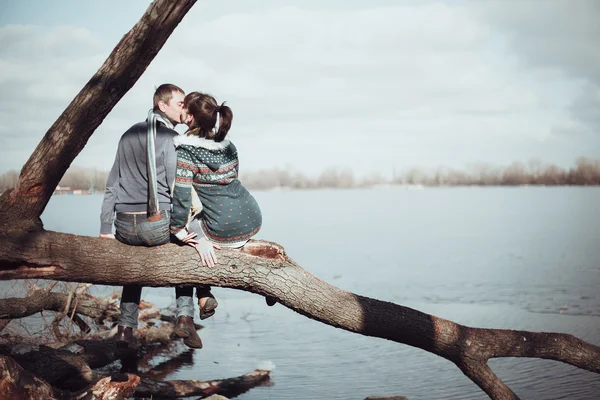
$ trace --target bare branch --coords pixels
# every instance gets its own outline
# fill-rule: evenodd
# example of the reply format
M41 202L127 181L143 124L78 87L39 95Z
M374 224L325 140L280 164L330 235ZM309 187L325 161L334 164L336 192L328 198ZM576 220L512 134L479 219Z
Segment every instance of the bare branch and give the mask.
M519 397L507 386L502 382L496 374L495 375L488 365L484 363L475 362L473 363L466 363L459 366L465 375L478 385L482 390L488 394L490 398L497 400L519 400Z
M136 82L156 55L187 12L197 0L154 0L138 23L124 36L98 71L83 88L48 131L22 169L16 188L5 192L0 199L0 222L5 223L18 220L36 220L41 215L55 188L71 163L84 147L91 135L118 102Z
M40 312L46 310L53 311L64 314L66 312L76 313L90 317L100 322L107 317L117 318L119 311L116 305L113 301L95 297L87 294L75 294L75 302L67 306L70 295L58 292L50 292L43 290L37 290L30 295L24 298L12 298L0 299L0 318L7 320L26 317Z

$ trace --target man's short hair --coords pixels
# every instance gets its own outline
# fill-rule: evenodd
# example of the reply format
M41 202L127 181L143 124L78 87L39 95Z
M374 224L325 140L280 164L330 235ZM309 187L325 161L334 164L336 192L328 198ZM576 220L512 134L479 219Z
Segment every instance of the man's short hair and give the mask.
M173 97L173 92L179 92L185 95L185 92L179 87L173 84L161 84L156 90L153 97L153 110L158 112L159 108L158 103L162 101L167 104Z

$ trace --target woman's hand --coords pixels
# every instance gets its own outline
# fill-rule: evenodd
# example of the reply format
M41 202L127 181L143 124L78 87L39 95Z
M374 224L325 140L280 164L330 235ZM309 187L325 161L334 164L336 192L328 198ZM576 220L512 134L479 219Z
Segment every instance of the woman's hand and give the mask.
M198 243L198 240L193 240L197 237L197 233L192 232L188 232L187 234L181 241L187 244L193 245Z
M204 266L207 266L212 269L217 262L217 258L214 249L221 249L221 246L212 243L205 237L198 240L193 240L194 244L188 243L190 245L195 248L199 255L201 259Z

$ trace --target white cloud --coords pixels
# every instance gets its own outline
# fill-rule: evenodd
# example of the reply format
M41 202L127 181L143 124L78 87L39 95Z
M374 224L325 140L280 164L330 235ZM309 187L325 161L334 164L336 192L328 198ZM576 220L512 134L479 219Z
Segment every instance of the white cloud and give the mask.
M477 9L485 20L504 33L511 50L515 54L522 65L542 75L546 75L546 83L551 84L556 81L575 80L579 82L575 96L569 98L571 116L581 122L588 128L600 134L600 115L597 107L600 103L597 94L600 90L600 54L598 50L598 37L600 37L600 4L597 0L561 1L546 1L542 7L539 1L531 0L524 0L516 7L507 7L505 2L486 2Z
M583 82L597 85L600 61L593 45L595 31L593 8L571 9L562 2L525 2L509 6L504 3L460 3L425 2L393 6L344 9L319 9L297 6L273 6L254 11L228 13L210 18L204 17L206 8L193 8L136 85L115 108L74 163L109 168L119 136L130 125L145 117L155 85L172 81L187 90L207 91L231 106L235 114L232 136L240 149L244 168L255 169L288 165L314 174L330 165L353 166L358 173L414 165L445 165L457 167L476 162L507 163L536 157L566 165L580 155L597 155L598 135L589 135L590 127L597 123L598 88L584 90ZM0 130L0 141L15 143L5 135L19 130L24 138L18 146L32 148L62 110L97 69L116 43L103 43L101 37L84 29L59 27L48 30L32 27L7 26L0 28L0 90L19 95L18 99L0 99L0 117L6 122ZM25 160L1 149L0 170L19 167ZM571 21L577 13L587 14L582 24ZM22 120L37 121L26 128ZM563 143L570 131L570 145Z

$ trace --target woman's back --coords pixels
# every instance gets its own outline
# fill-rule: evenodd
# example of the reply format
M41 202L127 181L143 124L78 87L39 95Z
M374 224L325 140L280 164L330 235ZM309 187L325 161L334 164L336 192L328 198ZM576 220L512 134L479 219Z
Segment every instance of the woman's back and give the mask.
M178 157L173 204L172 228L183 228L188 220L191 201L191 189L196 192L202 203L203 210L198 216L202 229L208 238L213 241L227 245L246 241L259 231L262 223L261 211L255 199L238 180L238 170L239 164L236 147L228 140L218 142L192 135L175 138Z

